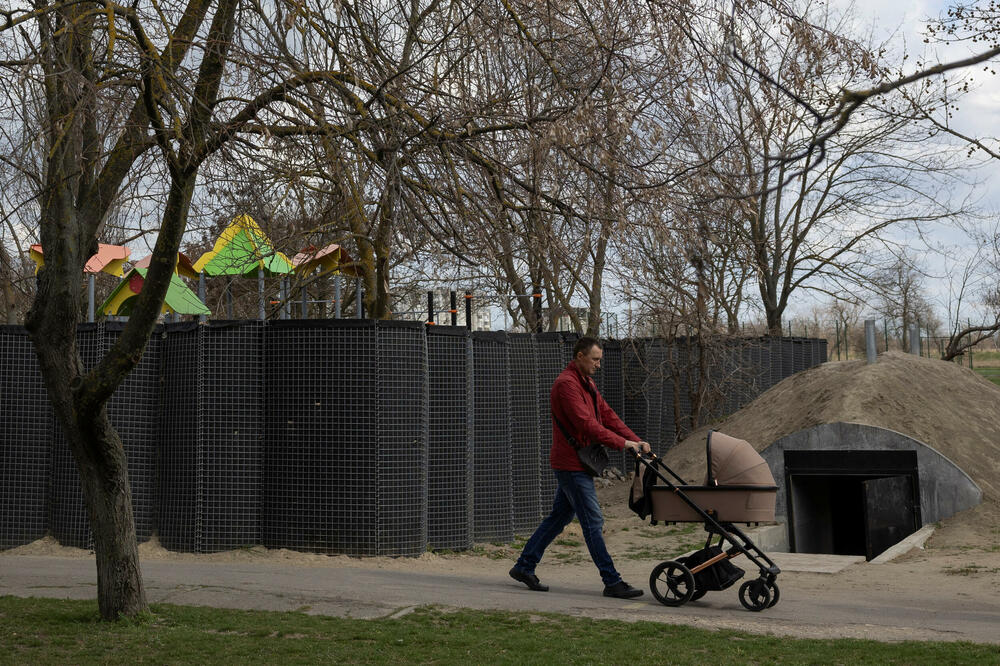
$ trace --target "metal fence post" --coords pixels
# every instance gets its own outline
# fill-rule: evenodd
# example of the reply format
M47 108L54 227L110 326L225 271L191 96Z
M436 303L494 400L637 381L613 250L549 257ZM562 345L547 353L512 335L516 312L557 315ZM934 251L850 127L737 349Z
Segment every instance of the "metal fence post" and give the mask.
M199 272L198 295L203 305L206 304L206 280L204 271ZM199 315L198 319L199 323L204 323L208 320L206 315Z
M910 349L911 353L920 356L921 354L921 345L919 325L915 323L910 325Z
M279 295L280 303L280 319L285 320L289 319L290 313L290 308L289 297L290 293L289 278L283 276L280 281Z
M341 319L341 276L338 272L334 277L334 319Z
M875 331L875 319L867 319L865 322L867 364L875 363L877 359L877 355Z
M258 268L258 303L259 307L258 310L259 320L263 321L266 317L265 308L265 300L264 273L263 268Z
M355 297L356 305L356 318L359 319L365 318L364 317L361 281L361 277L356 277L356 293Z
M91 323L95 321L95 277L93 273L88 273L88 317L87 321Z

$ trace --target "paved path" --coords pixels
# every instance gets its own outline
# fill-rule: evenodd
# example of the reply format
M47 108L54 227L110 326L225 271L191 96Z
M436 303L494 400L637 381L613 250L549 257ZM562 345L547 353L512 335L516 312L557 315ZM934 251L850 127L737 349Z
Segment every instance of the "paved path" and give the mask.
M270 562L143 561L142 568L150 601L247 609L300 610L311 613L371 619L403 614L414 607L427 604L469 608L561 613L598 618L643 620L816 638L851 637L884 640L963 640L1000 644L1000 602L992 584L962 579L955 588L921 585L926 576L919 571L892 565L852 565L842 573L797 572L791 560L779 578L781 600L775 607L755 614L741 608L735 586L679 608L670 608L657 603L648 592L635 602L603 598L592 564L549 566L542 579L553 587L548 593L533 593L507 577L509 563L478 558L479 562L436 563L430 568L419 563L352 560L349 566L309 566ZM93 559L38 556L0 556L0 595L35 596L84 599L96 597L96 577ZM625 579L644 589L652 563L629 560L621 565ZM891 585L880 580L883 575L894 579Z

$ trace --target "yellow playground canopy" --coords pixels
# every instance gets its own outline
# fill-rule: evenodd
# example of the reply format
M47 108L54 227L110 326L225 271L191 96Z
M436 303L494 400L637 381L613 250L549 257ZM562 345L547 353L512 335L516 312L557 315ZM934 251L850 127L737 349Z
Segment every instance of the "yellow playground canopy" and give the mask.
M201 256L193 266L195 272L204 272L209 276L233 276L256 277L261 268L267 275L283 275L293 273L294 266L287 256L275 250L268 238L253 219L248 215L244 214L236 217L217 239L212 250Z

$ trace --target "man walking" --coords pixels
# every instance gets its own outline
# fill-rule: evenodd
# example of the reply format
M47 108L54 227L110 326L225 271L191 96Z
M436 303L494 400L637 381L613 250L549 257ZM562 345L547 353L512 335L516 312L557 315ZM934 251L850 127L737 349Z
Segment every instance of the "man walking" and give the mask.
M556 477L557 487L551 512L542 522L529 539L515 565L509 572L510 576L535 591L548 591L548 586L542 584L535 574L535 569L549 544L557 537L576 515L580 522L585 542L604 583L604 596L620 598L640 597L643 592L625 582L615 568L605 545L602 532L604 519L597 499L593 478L584 469L575 450L564 435L563 430L581 446L596 442L615 450L631 449L636 452L648 452L651 448L626 426L600 395L592 377L600 367L603 351L598 340L591 337L581 337L574 347L573 359L554 382L550 396L553 425L550 463Z

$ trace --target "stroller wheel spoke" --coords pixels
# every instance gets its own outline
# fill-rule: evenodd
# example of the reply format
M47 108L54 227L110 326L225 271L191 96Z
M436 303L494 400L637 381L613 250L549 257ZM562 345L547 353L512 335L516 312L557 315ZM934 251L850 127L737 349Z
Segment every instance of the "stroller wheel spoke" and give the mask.
M650 574L650 587L654 597L664 605L673 606L679 606L690 600L695 595L695 585L693 576L686 566L676 561L665 561L656 566Z

